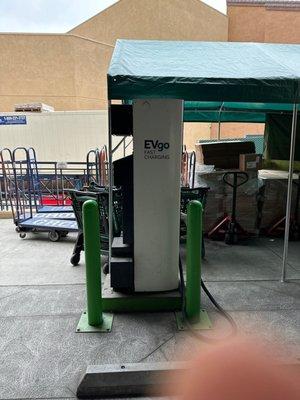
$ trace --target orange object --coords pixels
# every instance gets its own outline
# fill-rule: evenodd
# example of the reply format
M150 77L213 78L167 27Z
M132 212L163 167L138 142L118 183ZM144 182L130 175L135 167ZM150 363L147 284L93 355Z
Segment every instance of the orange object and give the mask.
M99 155L99 166L100 184L102 186L106 186L108 185L107 172L107 156L106 147L103 147L100 152Z
M184 187L188 187L189 185L189 178L188 161L189 159L187 151L186 151L182 153L181 171L181 185Z

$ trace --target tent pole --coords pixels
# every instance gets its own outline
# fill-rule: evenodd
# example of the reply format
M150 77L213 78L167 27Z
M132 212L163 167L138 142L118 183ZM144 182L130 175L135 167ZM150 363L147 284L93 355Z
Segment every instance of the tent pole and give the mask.
M286 278L286 270L288 254L290 222L291 212L292 195L293 185L294 162L295 148L296 140L297 120L298 106L295 102L293 109L293 114L291 135L290 152L289 168L288 181L287 200L286 209L285 228L284 245L283 254L282 271L281 282L285 282Z
M108 258L109 268L110 270L111 252L113 236L113 169L112 171L113 166L112 159L113 159L112 148L112 143L111 120L111 102L109 99L108 104L108 157L109 179L109 200L108 204L109 218L109 254Z
M220 141L221 139L221 117L222 109L224 105L224 102L223 102L219 110L219 114L218 129L218 133L217 140Z

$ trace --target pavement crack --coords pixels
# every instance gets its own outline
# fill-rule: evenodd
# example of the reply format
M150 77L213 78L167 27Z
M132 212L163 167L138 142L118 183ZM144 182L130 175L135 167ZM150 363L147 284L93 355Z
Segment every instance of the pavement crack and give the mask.
M66 386L66 389L76 398L77 398L76 393L71 389L69 388L71 387Z
M169 337L169 338L164 341L152 351L148 354L139 360L138 362L142 362L146 359L153 354L167 343L176 336L174 335L176 334L174 334Z
M267 287L257 282L255 285L260 288L264 289L268 291L273 291L271 292L277 293L282 296L286 296L292 299L295 299L295 295L291 294L284 290L279 289L277 288Z
M0 301L1 301L7 298L17 295L21 293L29 290L31 288L29 287L25 288L27 289L20 290L16 292L10 294L2 297L0 297Z
M266 244L266 248L273 254L278 258L281 260L283 260L283 256L279 254L273 249L271 245ZM287 266L291 268L296 272L298 272L296 268L288 261L287 262Z

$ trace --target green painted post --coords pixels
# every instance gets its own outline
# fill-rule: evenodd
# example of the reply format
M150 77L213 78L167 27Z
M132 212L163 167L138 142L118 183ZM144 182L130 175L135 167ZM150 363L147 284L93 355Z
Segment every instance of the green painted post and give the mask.
M87 309L88 319L89 326L99 326L103 323L102 308L101 283L101 265L100 234L99 212L97 202L93 200L87 200L83 205L83 220L84 242L86 270Z
M201 302L200 294L201 282L201 264L202 242L202 217L203 211L202 204L198 201L194 200L189 202L187 209L187 241L186 284L186 315L188 320L192 322L199 322Z

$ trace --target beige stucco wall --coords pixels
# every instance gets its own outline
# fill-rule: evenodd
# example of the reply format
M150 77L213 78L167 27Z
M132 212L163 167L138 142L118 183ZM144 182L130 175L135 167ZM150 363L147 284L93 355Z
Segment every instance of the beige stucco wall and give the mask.
M194 151L195 149L195 144L200 140L206 140L210 139L211 135L211 124L209 123L184 123L184 136L183 141L188 151Z
M217 11L198 0L119 0L117 3L80 25L71 30L70 32L78 35L113 44L118 38L129 39L153 39L176 40L193 40L226 41L228 36L228 25L227 16Z
M246 137L244 135L264 135L264 124L254 123L222 123L220 129L220 135L221 139ZM211 127L211 138L215 140L218 136L219 127L217 123L213 123Z
M228 5L227 11L229 24L228 29L228 41L242 41L280 43L300 43L300 10L276 10L263 6L254 5L250 6L244 5ZM246 134L264 134L264 124L222 124L222 128L221 132L223 138L236 137L242 137ZM212 124L211 136L213 138L217 137L218 128L217 124Z
M14 104L25 102L43 102L52 106L57 110L96 109L106 108L106 74L113 48L111 46L84 39L71 35L46 35L24 34L0 34L1 61L0 66L0 111L13 111Z
M271 11L266 12L265 29L265 42L282 43L289 43L300 44L300 10L296 11Z
M279 9L275 10L264 6L228 5L228 12L227 10L229 24L228 27L228 41L235 41L268 42L273 43L300 43L300 10L287 10Z
M113 45L117 38L202 40L227 40L228 26L227 17L197 0L187 0L183 2L179 0L120 0L119 2L74 29L68 34L0 34L1 61L0 66L0 111L13 111L15 103L43 102L52 106L57 110L80 110L105 109L107 105L106 78L107 71L113 50Z
M184 143L189 151L195 150L195 143L200 140L217 139L218 137L218 131L219 127L217 123L184 123ZM245 137L245 135L264 135L264 124L248 123L221 123L220 135L221 139L236 138L240 138Z

